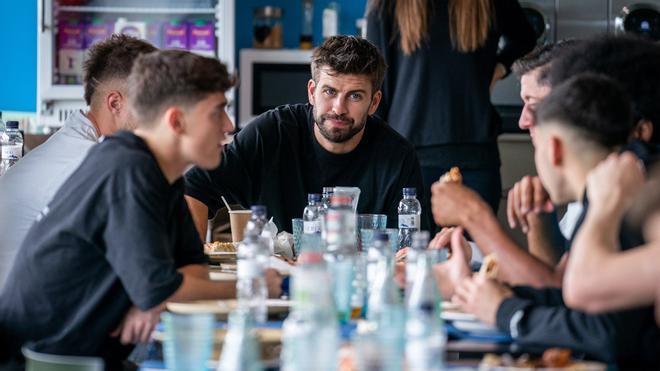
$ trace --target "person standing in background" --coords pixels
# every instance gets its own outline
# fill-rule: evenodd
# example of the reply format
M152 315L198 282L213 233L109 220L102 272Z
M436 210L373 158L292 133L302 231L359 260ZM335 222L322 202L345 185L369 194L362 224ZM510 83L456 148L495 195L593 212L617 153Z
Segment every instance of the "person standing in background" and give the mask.
M507 76L514 61L531 50L535 46L534 32L516 0L481 0L470 2L455 0L369 0L367 11L367 38L380 48L389 66L383 88L383 97L377 113L396 130L415 145L421 165L426 194L430 192L431 184L452 166L460 166L465 184L479 193L495 212L498 208L501 192L500 164L497 137L501 129L501 120L490 101L490 92L495 82Z

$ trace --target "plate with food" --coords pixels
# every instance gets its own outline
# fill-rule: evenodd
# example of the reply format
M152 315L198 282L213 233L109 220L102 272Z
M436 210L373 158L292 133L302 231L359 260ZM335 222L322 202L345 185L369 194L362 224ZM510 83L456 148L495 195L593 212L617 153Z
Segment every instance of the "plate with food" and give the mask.
M217 241L213 242L204 244L204 250L205 254L209 257L210 261L214 263L228 263L235 262L237 258L237 244L230 242L220 242Z
M594 371L606 371L607 365L597 362L574 360L570 349L556 348L550 348L545 351L541 357L534 357L526 354L516 357L509 354L498 355L492 354L486 354L479 365L479 371L528 370L541 370L545 371L556 370L569 371L567 370Z

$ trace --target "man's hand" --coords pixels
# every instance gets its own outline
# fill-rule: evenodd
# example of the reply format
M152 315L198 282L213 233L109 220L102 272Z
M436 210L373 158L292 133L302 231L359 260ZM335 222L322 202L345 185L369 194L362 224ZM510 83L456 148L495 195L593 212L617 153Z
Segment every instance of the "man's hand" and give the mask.
M131 344L144 343L148 342L153 331L158 323L160 318L160 314L164 308L163 304L158 306L147 311L142 311L134 306L131 307L120 324L110 335L113 337L120 337L120 342L125 345Z
M432 197L431 201L433 217L436 224L450 226L463 226L470 220L483 213L492 212L486 203L481 199L477 193L462 185L451 182L447 183L437 182L432 185Z
M268 290L268 298L278 298L282 295L282 291L281 287L282 283L282 277L277 270L271 268L267 268L264 274L266 283Z
M554 207L538 176L525 176L512 187L508 194L507 201L507 215L509 224L512 229L520 226L524 234L529 231L529 225L527 221L527 216L533 213L537 214L543 212L552 212Z
M464 280L462 284L456 288L456 294L453 298L454 302L467 312L475 315L478 319L487 324L492 326L496 325L496 318L499 307L506 298L513 296L512 290L493 280L484 278L479 275L475 275L474 277Z
M454 227L446 227L441 229L431 241L429 244L429 249L437 249L448 248L449 252L448 257L450 259L454 250L454 245L452 242L452 237L454 233L455 229ZM461 235L460 242L458 245L463 250L465 261L470 264L472 256L472 250L467 240Z
M469 263L462 245L464 241L463 234L463 228L454 228L450 236L451 240L452 251L455 251L447 261L433 266L433 272L442 297L448 299L454 295L454 289L464 280L470 276L471 270Z
M587 180L587 192L590 204L589 213L598 213L604 216L611 216L615 215L622 216L629 207L644 183L644 172L642 164L636 156L629 152L621 154L612 154L589 173Z

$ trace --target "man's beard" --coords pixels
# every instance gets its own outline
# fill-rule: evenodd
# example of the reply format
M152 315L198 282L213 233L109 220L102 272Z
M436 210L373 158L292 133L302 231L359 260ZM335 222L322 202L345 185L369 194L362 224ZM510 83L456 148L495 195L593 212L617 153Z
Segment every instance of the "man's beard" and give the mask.
M355 120L342 115L328 114L318 115L316 112L316 108L314 108L314 114L315 122L322 136L333 143L344 143L352 138L363 129L366 124L367 118L366 114L358 125L355 124ZM340 121L350 124L346 129L329 128L324 125L325 120L329 120L328 119Z

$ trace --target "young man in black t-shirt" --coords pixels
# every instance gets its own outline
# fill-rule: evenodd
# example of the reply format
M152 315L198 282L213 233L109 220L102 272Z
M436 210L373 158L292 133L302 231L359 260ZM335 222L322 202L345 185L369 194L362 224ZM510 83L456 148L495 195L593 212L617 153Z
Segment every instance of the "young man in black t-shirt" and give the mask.
M28 234L16 260L5 290L0 297L0 348L15 358L20 358L20 347L26 346L35 351L54 354L95 356L104 358L109 369L115 369L132 348L127 344L147 340L165 302L235 297L234 282L214 282L209 280L207 260L183 196L182 174L189 165L211 168L218 166L225 133L233 129L225 110L226 104L225 91L234 85L224 65L215 59L200 57L187 52L170 50L143 55L136 61L129 79L129 101L139 124L134 133L120 132L94 147L80 166L56 194L53 200L42 212ZM280 278L272 271L267 272L269 293L273 296L279 293Z
M206 235L207 218L214 215L221 206L221 194L247 208L253 204L265 204L279 229L291 230L291 219L301 217L309 193L320 193L323 186L358 186L361 190L358 213L387 213L389 227L397 227L397 207L402 195L402 187L417 187L419 198L424 198L420 168L413 146L374 114L381 99L381 87L386 65L377 48L365 40L349 36L337 36L330 39L314 51L312 59L312 77L307 86L309 104L288 105L279 107L262 114L235 136L233 143L225 147L220 166L210 171L196 167L185 175L186 195L196 224L202 236ZM421 217L422 228L426 229L426 217Z

